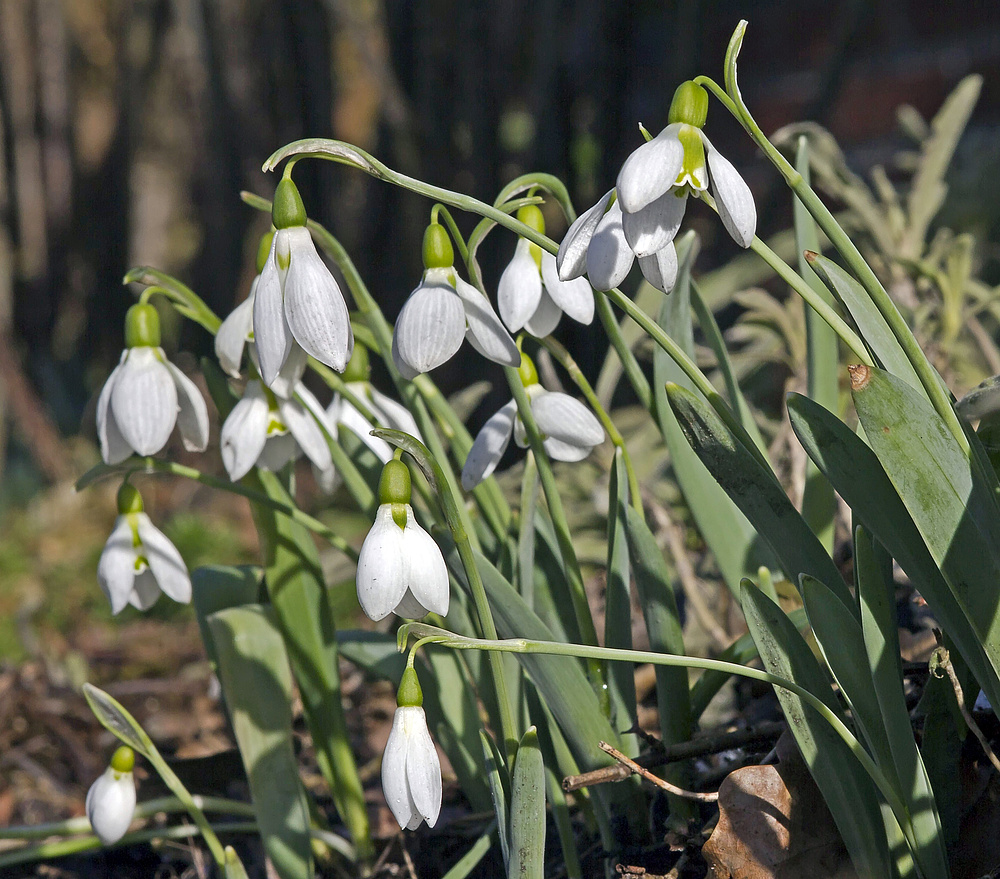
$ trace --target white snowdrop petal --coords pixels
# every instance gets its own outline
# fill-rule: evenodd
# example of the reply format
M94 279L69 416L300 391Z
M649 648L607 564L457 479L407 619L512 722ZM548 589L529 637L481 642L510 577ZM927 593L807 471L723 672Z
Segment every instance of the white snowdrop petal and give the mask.
M591 324L594 316L594 298L592 289L586 278L578 277L565 281L560 279L555 258L546 251L542 253L542 276L545 290L556 305L572 319L583 324Z
M384 465L393 457L392 447L381 438L372 436L370 432L374 427L354 406L345 400L341 404L338 417L339 424L347 428L357 435L364 445L374 453Z
M254 294L259 278L254 278L248 297L236 306L219 327L214 340L214 351L223 371L233 377L239 377L243 352L252 330Z
M492 361L505 365L517 367L520 363L520 354L514 341L501 322L488 299L469 283L459 278L456 282L456 292L461 300L467 324L467 332L466 337L475 350Z
M604 215L614 190L609 190L597 203L574 221L569 228L560 245L556 258L558 276L564 280L571 280L583 275L587 267L587 251L596 229Z
M87 816L95 833L104 845L111 845L123 837L131 824L136 804L136 793L132 772L120 773L109 766L105 771L92 785L88 791L85 805Z
M439 759L427 726L425 714L423 708L415 707L396 709L412 712L406 721L408 729L409 743L407 748L406 773L410 795L418 813L427 821L428 826L434 827L440 811L442 796L442 779Z
M270 253L259 277L254 299L253 312L253 325L254 343L259 361L261 376L265 384L270 386L277 376L289 353L294 338L286 322L281 279L275 256L279 241L284 234L283 230L275 233Z
M639 258L639 263L644 277L653 286L665 293L670 293L675 285L678 271L678 265L675 245L671 242L660 250L648 256Z
M224 465L232 481L237 481L247 474L256 463L262 452L267 438L267 425L270 418L268 404L260 382L250 381L246 386L243 397L234 407L221 428L220 439L220 450Z
M525 324L524 328L533 336L537 338L544 338L555 330L562 316L562 311L543 287L536 310Z
M604 441L604 431L595 415L584 404L570 396L559 392L547 392L535 396L531 401L531 409L540 431L545 435L573 445L592 448Z
M322 471L332 466L331 452L328 443L313 414L300 404L294 401L279 401L279 415L304 453L314 465ZM308 393L304 387L300 386L299 393L301 398L304 392ZM315 401L316 408L323 412L317 401Z
M276 376L269 386L276 396L286 398L292 398L308 364L308 355L298 343L293 340L284 363ZM251 346L251 352L255 348Z
M275 434L268 437L257 462L257 466L261 469L271 472L279 471L292 461L300 457L301 449L294 437L289 433Z
M162 593L152 571L148 567L136 576L133 584L133 588L128 603L140 611L145 611L151 608L157 601Z
M374 523L363 544L359 556L356 581L359 601L363 610L370 619L377 621L391 613L399 603L406 589L404 578L405 568L402 547L403 530L393 521L391 504L382 504L378 509Z
M177 390L170 372L160 358L164 356L161 349L149 347L133 347L128 353L111 393L110 406L114 413L115 421L124 440L140 455L151 455L160 451L166 443L175 424L178 411Z
M618 175L616 186L622 210L634 214L661 196L674 184L683 164L683 148L678 137L681 123L674 123L666 128L652 140L644 144L631 153L624 163Z
M442 616L447 616L450 602L450 588L447 568L440 549L429 533L416 522L412 508L407 504L407 525L403 532L402 548L405 561L406 581L408 589L421 606Z
M110 405L111 395L121 367L119 364L113 371L105 383L99 396L96 412L96 424L103 460L109 464L116 464L127 459L134 451L122 436L115 420L113 411ZM124 351L120 363L123 362L128 352Z
M551 459L566 462L578 462L588 457L593 447L589 446L581 446L573 445L557 439L550 437L543 441L543 446Z
M306 353L339 372L343 372L352 353L354 341L348 310L342 293L334 277L317 252L308 230L302 226L286 230L289 236L290 262L284 282L284 305L287 322L293 336Z
M118 614L128 603L132 591L136 573L135 569L136 553L134 548L132 531L126 516L118 516L112 531L103 549L98 563L97 572L98 582L110 603L113 614Z
M603 217L596 230L587 253L587 273L591 284L599 291L607 291L620 285L627 275L634 261L634 255L625 238L622 226L622 213L617 201Z
M516 412L516 402L511 400L487 420L477 435L464 465L461 479L464 490L470 490L492 474L509 444Z
M187 567L175 546L152 522L145 513L137 513L137 527L143 553L160 589L173 600L182 603L189 603L191 599L192 587Z
M421 373L415 369L405 361L399 352L398 343L398 321L393 336L391 354L394 364L404 379L411 380Z
M197 385L173 364L168 361L165 364L176 385L178 405L177 424L185 448L189 451L204 451L208 443L210 426L207 405Z
M623 232L630 247L638 257L645 257L660 250L674 239L680 227L684 215L687 198L686 189L681 195L674 190L669 190L663 195L636 213L623 213Z
M381 772L383 792L387 804L401 827L411 829L410 825L416 817L418 825L421 817L410 793L406 767L409 741L405 731L407 716L400 713L406 709L397 708L393 718L393 722L383 755Z
M542 289L542 284L539 269L530 251L530 242L523 238L518 240L514 255L502 274L498 286L498 310L505 325L513 332L521 329L537 308Z
M706 148L712 192L715 198L720 217L726 229L736 242L743 248L749 247L755 234L756 224L756 209L751 191L737 170L728 160L712 147L708 139L703 137Z
M461 300L452 288L442 284L422 285L416 288L402 308L395 329L393 343L401 360L417 373L427 372L446 362L458 351L465 336L466 320Z
M399 402L387 396L373 386L369 385L368 390L373 406L373 412L383 425L390 428L400 430L422 440L421 434L415 420L407 408Z

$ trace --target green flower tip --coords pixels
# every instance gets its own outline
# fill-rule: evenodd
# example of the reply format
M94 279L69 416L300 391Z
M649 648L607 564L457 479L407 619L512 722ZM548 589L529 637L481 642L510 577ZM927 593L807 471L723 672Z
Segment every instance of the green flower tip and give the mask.
M365 382L369 380L370 374L369 359L367 347L356 340L352 355L347 365L343 374L343 380L348 383L353 382Z
M422 707L422 692L416 672L413 667L408 666L404 671L401 680L397 693L397 707Z
M277 230L306 225L307 217L303 202L296 186L290 177L284 177L277 185L272 206L272 223Z
M256 263L256 271L259 275L263 270L270 252L275 231L273 228L261 237L257 252Z
M111 759L110 764L111 768L117 772L124 773L132 772L135 762L135 756L133 750L127 746L120 746L114 753Z
M527 354L521 351L521 363L518 369L518 373L523 386L526 388L539 382L537 370L532 360Z
M140 303L130 307L126 313L125 324L125 342L127 348L140 347L158 347L161 341L160 324L160 319L155 307L147 303Z
M669 111L668 122L688 124L700 129L705 125L707 119L708 105L708 93L703 87L691 81L686 81L679 86L675 92Z
M409 471L406 465L401 461L394 459L386 463L381 474L379 485L379 496L380 504L409 504L411 497L411 481Z
M143 503L140 492L133 486L129 483L125 481L120 488L117 497L117 503L119 515L125 515L143 512Z
M433 222L427 226L424 235L422 249L423 262L425 269L451 267L454 263L454 252L451 240L445 227L439 223Z

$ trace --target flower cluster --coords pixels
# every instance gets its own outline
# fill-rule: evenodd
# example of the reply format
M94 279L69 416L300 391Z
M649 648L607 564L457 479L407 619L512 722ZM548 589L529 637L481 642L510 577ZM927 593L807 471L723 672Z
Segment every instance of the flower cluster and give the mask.
M710 186L723 226L741 247L749 247L756 229L756 212L751 192L733 165L715 149L702 130L707 117L708 97L703 87L687 81L675 91L665 130L634 151L626 160L619 173L615 188L573 223L560 246L557 261L559 277L566 280L586 274L597 290L608 290L624 281L636 257L647 281L667 293L676 279L677 263L672 243L682 222L688 195L704 196Z

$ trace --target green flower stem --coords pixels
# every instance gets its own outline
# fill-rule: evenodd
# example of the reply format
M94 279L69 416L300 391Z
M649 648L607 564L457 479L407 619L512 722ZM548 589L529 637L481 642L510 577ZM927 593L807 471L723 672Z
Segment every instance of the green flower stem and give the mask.
M401 376L391 357L392 330L345 249L335 237L319 223L309 219L307 226L325 252L329 254L343 274L358 310L364 315L377 344L377 348L400 395L413 415L432 453L439 462L449 491L459 492L458 482L448 461L447 454L427 409L416 387ZM271 201L244 191L240 197L250 206L263 211L270 211ZM458 510L466 531L475 548L479 549L478 540L469 513L463 505Z
M475 562L475 553L459 511L462 507L460 494L451 490L444 477L444 472L439 462L420 441L400 431L379 429L372 433L409 454L418 465L438 497L449 529L465 571L476 609L481 631L487 640L496 641L498 636L485 588ZM511 702L507 687L501 657L490 658L490 669L500 716L500 729L508 758L511 762L516 751L518 740Z
M966 454L970 451L968 439L951 403L949 396L895 304L852 240L820 198L795 168L767 138L742 100L736 76L736 62L747 25L746 21L741 21L731 39L726 56L726 92L708 77L698 77L695 81L711 90L742 125L778 171L846 262L848 268L863 286L882 315L913 367L930 401Z
M157 287L159 291L168 297L178 312L200 325L210 333L215 336L222 321L193 290L178 280L163 272L150 267L142 266L131 269L123 278L123 284L138 283Z
M517 369L505 366L505 371L520 418L533 453L559 546L579 631L585 644L598 645L597 634L586 593L585 585L573 543L573 538L568 524L551 463L543 445L543 439L531 410L529 399ZM603 686L604 675L599 663L591 663L590 676L597 692L606 698L606 691Z
M287 506L261 493L237 483L233 483L178 463L152 457L132 458L115 465L99 464L82 476L76 483L77 492L102 479L120 475L129 476L134 473L162 473L189 479L218 490L235 494L287 516L321 537L356 563L358 559L358 553L347 541L320 521L294 506Z
M857 334L826 300L790 266L756 235L750 245L750 249L759 255L830 327L851 350L857 361L873 367L874 362L871 358L863 341ZM714 199L704 192L700 197L718 214L718 209Z
M422 639L436 638L437 644L455 649L471 649L507 653L559 655L604 661L620 661L715 671L749 678L788 690L810 705L838 734L861 764L876 785L904 829L911 824L906 807L876 763L846 725L820 698L793 682L762 670L719 660L655 652L523 639L488 640L468 638L423 624L408 624L405 634Z
M614 445L621 449L628 477L629 487L632 503L637 512L642 513L642 504L640 488L625 442L613 421L601 404L596 394L577 364L565 347L552 336L538 340L560 363L580 390L601 422Z
M375 426L377 420L367 401L363 396L359 396L352 391L339 373L309 356L308 364L324 382L328 387L352 405L367 420Z
M507 184L500 192L493 204L498 207L507 203L516 196L535 188L545 189L561 206L570 224L577 218L567 189L562 180L551 174L540 172L530 172L516 178Z
M59 835L66 836L82 834L91 834L91 825L87 816L79 816L60 821L34 825L25 825L0 828L0 839L41 839ZM192 801L206 812L219 812L254 818L256 813L252 804L224 798L192 795ZM186 807L177 797L169 796L152 799L138 804L135 809L134 818L139 820L154 816L158 813L171 813L186 812Z
M436 221L438 216L443 216L444 222L449 231L463 262L467 261L468 253L468 247L452 215L445 206L437 204L432 207L431 217L432 222Z
M625 374L644 408L650 410L653 404L652 395L648 380L622 333L621 328L615 318L606 294L595 292L596 311L611 344L618 356Z

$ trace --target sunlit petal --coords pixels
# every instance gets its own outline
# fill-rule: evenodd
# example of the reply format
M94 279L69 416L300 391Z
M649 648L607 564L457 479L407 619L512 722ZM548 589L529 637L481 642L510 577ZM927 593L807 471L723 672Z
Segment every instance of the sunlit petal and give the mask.
M478 433L467 457L462 473L462 486L469 491L492 474L503 455L510 441L516 409L516 402L511 400L489 419Z
M569 228L560 245L556 259L558 274L561 279L568 280L580 277L587 270L587 252L594 234L605 213L614 190L609 190L594 206L578 217Z
M164 362L165 358L161 349L149 347L132 347L122 365L111 393L110 406L114 413L115 421L125 441L140 455L151 455L160 451L166 443L177 419L178 409L177 392L174 380Z
M739 173L729 161L713 148L708 139L703 137L707 151L707 156L712 192L715 197L720 217L726 229L736 242L745 248L749 247L755 235L756 223L756 209L751 191Z
M682 166L684 156L682 144L678 138L679 122L668 126L655 138L639 147L628 156L619 173L616 185L619 201L624 212L635 213L663 195L674 184Z
M405 303L397 321L394 336L394 345L401 360L418 373L427 372L446 362L458 351L465 336L466 326L465 312L461 301L454 289L443 284L419 285Z
M503 321L512 332L521 329L537 308L542 286L539 269L532 255L530 242L523 238L518 240L514 255L501 276L498 287L498 308Z
M403 556L403 531L392 518L392 504L382 504L378 509L374 523L362 546L359 556L356 581L359 601L363 610L369 618L375 621L381 620L396 608L406 589L404 578L405 570L405 560Z
M631 249L639 257L648 256L662 249L674 239L680 227L684 215L687 198L687 191L668 190L664 195L649 204L637 213L624 213L623 218L623 231Z
M565 281L559 278L555 257L543 250L541 271L545 290L556 305L572 319L583 324L591 324L594 314L594 297L592 288L586 278L578 277Z
M254 294L260 278L254 278L248 298L238 304L220 326L215 336L214 350L221 367L230 376L239 377L244 348L252 331L253 319Z
M520 354L514 341L501 322L488 299L469 283L459 278L456 282L456 292L461 300L465 313L467 328L466 337L475 350L492 361L505 365L517 367L520 363Z
M207 446L209 438L209 418L206 403L197 385L172 363L166 360L165 364L176 386L178 406L177 425L185 448L189 451L204 451Z
M599 291L607 291L619 286L626 277L634 261L634 255L625 238L622 226L622 212L617 201L603 217L594 234L587 255L587 273L591 284Z
M143 552L160 589L173 600L186 604L191 601L192 588L188 569L176 547L159 529L154 526L148 516L142 513L135 514L138 532Z
M242 399L235 405L222 427L220 437L220 450L224 465L232 481L240 480L255 465L263 450L267 437L267 426L270 415L267 400L260 382L250 381L247 385Z
M269 386L277 376L289 353L294 338L286 321L281 279L276 261L275 252L283 233L279 231L274 237L268 258L259 277L254 299L253 312L254 343L259 360L261 377Z
M671 241L665 247L649 256L639 258L639 263L644 277L650 284L666 293L671 292L676 282L678 267L675 245Z
M126 516L119 516L105 545L98 563L97 574L99 583L110 603L113 614L118 614L128 603L136 573L135 569L136 553L133 543L132 529Z

